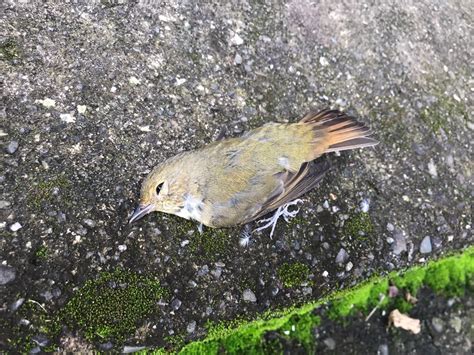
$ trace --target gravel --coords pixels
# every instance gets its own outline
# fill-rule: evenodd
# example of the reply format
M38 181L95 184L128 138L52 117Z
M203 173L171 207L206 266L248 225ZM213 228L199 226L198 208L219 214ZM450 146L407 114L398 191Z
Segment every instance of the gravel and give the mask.
M420 245L420 253L424 254L431 253L432 251L432 247L431 240L430 236L425 236L427 237L424 237Z
M257 299L253 291L249 289L245 289L247 290L244 290L242 296L244 301L248 302L252 302L253 303L257 301Z
M2 265L0 265L0 285L6 285L6 284L15 280L16 276L16 270L13 268L8 266Z

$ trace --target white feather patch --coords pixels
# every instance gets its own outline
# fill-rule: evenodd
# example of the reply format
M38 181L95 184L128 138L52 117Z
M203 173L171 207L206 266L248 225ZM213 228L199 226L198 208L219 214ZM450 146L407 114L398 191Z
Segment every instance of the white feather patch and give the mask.
M191 219L199 221L201 220L202 213L203 203L201 199L196 198L189 194L185 195L184 207L177 213L175 214L181 217L187 219Z

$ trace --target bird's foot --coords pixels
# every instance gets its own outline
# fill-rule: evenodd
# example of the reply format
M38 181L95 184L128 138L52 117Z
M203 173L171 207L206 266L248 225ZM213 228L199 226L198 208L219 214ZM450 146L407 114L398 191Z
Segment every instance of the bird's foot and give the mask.
M286 222L289 222L291 218L293 218L299 213L299 208L293 211L289 211L288 209L290 206L294 206L299 203L303 203L302 199L297 199L279 207L271 217L260 220L256 222L259 224L265 223L266 224L253 230L259 232L268 228L271 227L270 238L272 238L277 222L280 217L284 218Z

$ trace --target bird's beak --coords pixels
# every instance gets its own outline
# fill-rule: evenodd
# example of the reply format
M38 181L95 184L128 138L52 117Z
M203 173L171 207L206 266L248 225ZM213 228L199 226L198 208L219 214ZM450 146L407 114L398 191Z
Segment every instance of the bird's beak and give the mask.
M153 211L155 205L151 204L146 205L140 204L135 210L129 221L129 224L134 222L140 219L149 213Z

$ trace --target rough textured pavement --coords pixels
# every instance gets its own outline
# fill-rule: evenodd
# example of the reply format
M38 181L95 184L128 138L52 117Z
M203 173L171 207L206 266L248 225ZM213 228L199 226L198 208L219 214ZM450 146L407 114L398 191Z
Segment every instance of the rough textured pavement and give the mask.
M271 1L196 2L192 1L148 2L127 4L105 1L83 5L2 2L0 64L2 80L0 138L2 146L0 212L0 311L7 330L0 338L0 348L19 332L42 336L51 342L34 320L34 314L21 314L14 305L21 300L33 300L51 314L62 308L85 281L118 267L156 276L167 293L154 313L146 317L126 343L168 347L178 336L186 342L206 335L206 323L243 318L317 298L333 290L355 284L376 273L404 268L473 244L472 225L472 141L473 127L472 28L474 7L472 1L318 1L296 0L287 2ZM370 125L381 142L376 148L329 156L334 168L317 190L308 194L297 218L288 225L280 221L272 241L266 232L254 237L247 249L239 246L239 229L198 232L194 223L164 215L153 214L130 226L126 222L137 201L141 180L153 166L180 151L191 149L212 141L223 131L229 137L271 121L297 120L311 108L340 107ZM63 329L63 348L88 347L74 329ZM297 282L291 278L296 264ZM31 323L18 330L24 319Z

